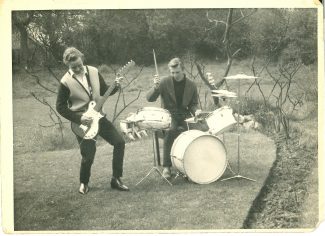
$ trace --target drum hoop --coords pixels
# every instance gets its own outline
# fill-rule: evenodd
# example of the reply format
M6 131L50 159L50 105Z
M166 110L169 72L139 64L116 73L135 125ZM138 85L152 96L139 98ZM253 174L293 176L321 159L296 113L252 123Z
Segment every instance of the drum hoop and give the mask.
M161 122L163 121L157 119L147 120L143 120L145 119L138 121L139 122L154 122L159 121L157 122Z
M222 171L220 176L218 176L214 179L212 181L203 183L204 182L199 183L192 180L188 174L186 173L185 162L183 162L183 168L185 173L184 174L193 182L199 184L207 184L211 183L215 181L221 177L225 171L227 167L227 163L224 167ZM202 137L205 136L211 136L217 139L221 143L223 148L224 148L226 156L225 155L226 162L227 160L227 150L224 144L221 140L221 139L214 135L205 133L203 131L203 134L197 137L189 142L188 146L192 144L196 138ZM175 167L173 158L171 158L173 164ZM183 155L185 155L186 149L185 150ZM181 133L183 134L186 132Z
M152 110L157 111L164 112L169 114L171 113L167 110L163 108L157 107L141 107L143 108L139 108L137 111L137 113L143 111L154 111Z

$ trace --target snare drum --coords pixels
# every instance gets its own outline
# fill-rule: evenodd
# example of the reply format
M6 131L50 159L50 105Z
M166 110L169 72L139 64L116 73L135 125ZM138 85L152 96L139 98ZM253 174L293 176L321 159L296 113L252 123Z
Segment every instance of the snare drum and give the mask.
M206 119L207 124L209 128L209 133L216 135L220 134L224 132L235 124L236 124L236 121L233 115L233 111L230 107L226 106L224 106L218 109L217 109L210 114Z
M136 117L137 123L140 128L147 129L166 129L170 128L171 122L171 116L168 110L162 108L152 107L145 107L138 110L137 113Z
M171 151L171 158L173 166L177 168L180 172L184 174L192 181L199 184L208 184L213 182L222 176L227 166L226 153L225 147L221 140L214 136L198 130L190 130L180 134L174 142Z

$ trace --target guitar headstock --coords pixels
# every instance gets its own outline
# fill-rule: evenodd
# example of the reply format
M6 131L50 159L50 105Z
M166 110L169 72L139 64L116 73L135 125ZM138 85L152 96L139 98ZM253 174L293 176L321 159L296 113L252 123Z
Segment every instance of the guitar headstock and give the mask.
M135 62L132 60L131 60L121 68L117 73L118 77L119 76L125 73L125 71L126 71L132 67L135 66Z

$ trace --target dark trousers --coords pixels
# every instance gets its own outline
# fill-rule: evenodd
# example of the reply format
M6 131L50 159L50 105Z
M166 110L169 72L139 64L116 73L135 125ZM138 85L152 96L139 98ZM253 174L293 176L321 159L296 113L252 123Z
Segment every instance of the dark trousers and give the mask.
M209 127L207 126L206 121L199 122L194 124L189 124L189 127L187 124L184 120L185 118L180 119L176 117L172 117L171 126L169 130L165 131L164 141L163 150L163 166L166 167L171 167L172 165L171 158L170 154L172 146L175 140L181 133L185 131L194 129L204 131L204 132L208 131Z
M125 144L123 137L119 134L117 130L110 121L109 122L104 116L99 122L99 130L98 134L100 136L114 147L113 152L112 166L113 172L113 176L117 178L121 177L123 172L123 164ZM80 174L80 183L88 184L91 173L91 167L93 163L96 151L96 140L89 140L83 139L77 136L76 136L79 143L81 155L82 157L81 161Z
M171 125L170 129L165 132L163 148L163 166L166 167L171 167L172 165L171 158L170 154L173 143L176 138L183 132L187 130L188 130L186 122L182 119L178 119L172 118Z

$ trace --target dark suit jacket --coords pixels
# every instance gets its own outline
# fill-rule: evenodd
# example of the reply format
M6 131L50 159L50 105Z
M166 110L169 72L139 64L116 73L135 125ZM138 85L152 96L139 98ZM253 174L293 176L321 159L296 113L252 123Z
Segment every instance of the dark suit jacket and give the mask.
M182 113L187 115L187 116L191 114L194 115L197 109L198 105L198 95L197 88L194 82L186 78L182 104L181 110L177 108L173 79L171 76L161 77L161 81L158 88L151 88L147 93L147 99L150 103L156 101L160 94L161 100L161 107L168 110L172 115Z

